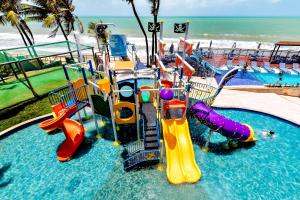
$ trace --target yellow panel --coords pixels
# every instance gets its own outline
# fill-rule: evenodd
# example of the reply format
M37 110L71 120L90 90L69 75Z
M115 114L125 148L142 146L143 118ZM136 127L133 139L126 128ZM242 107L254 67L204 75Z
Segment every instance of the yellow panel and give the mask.
M113 70L117 71L124 70L134 70L134 65L132 61L114 61L114 65Z
M189 183L194 183L198 181L201 177L201 173L199 168L196 162L192 143L190 135L189 130L187 119L172 119L168 120L164 119L162 121L163 132L165 144L166 151L167 167L167 177L170 182L174 184Z
M78 100L83 101L87 100L88 99L87 94L85 91L85 87L82 87L86 84L85 83L84 79L79 79L71 84L73 85L73 86L75 90L75 94L76 94ZM81 89L78 89L79 88Z
M117 124L131 124L136 123L135 105L134 103L126 102L118 102L120 103L115 103L114 108L114 114L115 120ZM122 108L127 108L131 110L132 112L132 116L128 118L120 118L120 115L119 110Z

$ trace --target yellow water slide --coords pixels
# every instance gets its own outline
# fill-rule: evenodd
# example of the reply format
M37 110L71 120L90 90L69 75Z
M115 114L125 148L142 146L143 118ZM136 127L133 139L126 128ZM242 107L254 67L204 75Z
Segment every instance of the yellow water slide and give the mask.
M164 139L165 143L167 164L167 177L170 182L174 184L189 183L195 183L200 179L201 175L200 169L196 163L195 158L194 152L189 130L188 123L186 118L182 119L162 119L162 123Z

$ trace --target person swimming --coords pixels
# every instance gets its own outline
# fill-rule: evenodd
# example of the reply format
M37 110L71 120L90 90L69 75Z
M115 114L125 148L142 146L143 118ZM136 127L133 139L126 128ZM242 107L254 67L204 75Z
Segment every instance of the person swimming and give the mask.
M271 130L267 131L262 132L262 136L267 137L275 137L275 132Z

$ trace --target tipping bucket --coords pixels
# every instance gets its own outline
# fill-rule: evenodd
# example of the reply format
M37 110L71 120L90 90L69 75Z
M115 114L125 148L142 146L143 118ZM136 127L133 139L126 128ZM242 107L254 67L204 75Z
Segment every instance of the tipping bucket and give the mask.
M102 93L103 91L107 94L111 93L110 92L110 81L107 79L101 79L103 80L99 80L97 83L97 84L99 87Z

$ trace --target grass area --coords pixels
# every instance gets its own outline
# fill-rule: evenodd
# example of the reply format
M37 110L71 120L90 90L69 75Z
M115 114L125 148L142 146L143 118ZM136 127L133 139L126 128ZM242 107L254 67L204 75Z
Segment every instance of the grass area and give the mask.
M50 113L52 112L48 98L44 98L40 100L24 107L25 108L20 109L18 113L15 113L15 115L4 119L0 119L0 132L15 125L33 118Z
M26 73L29 77L31 83L37 94L44 95L55 89L67 84L65 76L62 67L53 67L55 68L48 69L29 72ZM32 93L21 81L17 80L11 80L4 84L0 84L0 109L2 109L16 104L25 101L34 97ZM80 73L69 70L69 74L72 80L82 77Z

